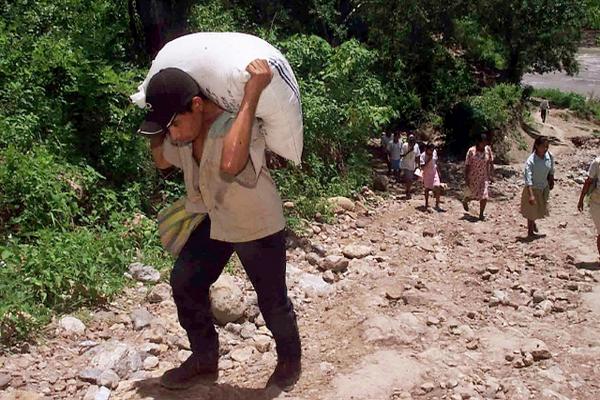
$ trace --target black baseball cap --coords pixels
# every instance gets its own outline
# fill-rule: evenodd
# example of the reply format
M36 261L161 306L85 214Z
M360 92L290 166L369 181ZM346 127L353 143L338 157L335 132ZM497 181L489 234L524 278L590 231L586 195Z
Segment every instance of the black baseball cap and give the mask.
M185 111L186 107L193 97L198 96L200 92L199 86L191 76L178 68L166 68L161 70L152 77L149 82L146 89L146 106L149 111L137 132L144 135L153 135L162 133L166 130L177 114Z

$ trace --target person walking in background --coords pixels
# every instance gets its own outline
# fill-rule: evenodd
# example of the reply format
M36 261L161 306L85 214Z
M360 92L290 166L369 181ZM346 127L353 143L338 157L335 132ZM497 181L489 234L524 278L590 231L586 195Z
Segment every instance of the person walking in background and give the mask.
M391 166L388 148L389 145L392 141L392 133L390 132L383 132L383 133L380 140L380 144L382 153L382 157L385 159L388 170L388 175L391 174Z
M527 224L528 236L532 237L539 231L535 221L544 218L549 215L548 204L549 194L554 186L554 160L552 155L549 151L549 142L547 137L540 136L535 139L532 153L526 161L524 169L524 178L525 186L522 193L520 209L523 217L527 219Z
M420 162L423 178L425 201L425 208L429 209L429 191L433 191L435 198L435 209L440 212L441 181L437 162L438 158L434 143L427 143L425 151L420 157Z
M587 195L589 198L589 205L592 218L596 228L597 237L596 239L597 249L600 257L600 190L598 190L598 180L600 176L600 157L596 157L592 162L588 171L588 176L582 188L577 207L580 212L583 211L584 205L584 199Z
M542 122L545 123L547 115L549 114L549 104L548 100L544 99L543 99L540 104L540 110Z
M414 173L417 167L417 161L420 156L420 152L418 144L416 142L416 138L414 134L409 134L407 143L402 144L401 157L402 157L401 166L402 174L405 180L406 198L411 199L411 190L414 179Z
M465 174L466 188L462 204L465 211L469 212L469 200L479 200L480 204L479 215L479 220L484 220L484 213L489 197L489 186L492 179L494 158L492 150L489 144L489 139L486 134L482 134L478 139L477 144L468 150L465 161Z
M393 138L393 139L388 145L388 150L390 161L391 168L392 172L398 181L402 155L401 151L402 147L402 143L400 139L400 132L395 132Z

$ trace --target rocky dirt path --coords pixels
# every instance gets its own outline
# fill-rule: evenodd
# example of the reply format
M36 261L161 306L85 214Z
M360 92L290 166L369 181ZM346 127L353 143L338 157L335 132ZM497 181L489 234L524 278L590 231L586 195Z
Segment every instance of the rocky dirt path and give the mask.
M161 390L156 377L188 355L188 344L178 323L168 286L140 282L106 310L96 311L80 323L68 319L49 327L47 339L39 345L29 347L27 353L0 355L0 399L265 399L397 400L402 399L561 399L595 400L600 398L600 275L595 248L595 229L588 214L575 211L583 171L600 147L597 139L581 139L579 149L563 134L557 152L557 186L550 196L551 216L538 224L544 236L532 241L525 237L526 227L518 212L522 165L499 167L486 222L476 220L478 206L466 214L455 197L458 183L452 181L441 213L423 211L421 194L408 201L394 184L385 198L366 189L356 201L341 201L335 224L313 223L309 237L290 242L288 273L290 292L297 309L304 350L304 372L296 388L288 395L262 389L276 361L269 334L257 309L255 296L243 275L219 281L215 294L220 320L237 319L221 328L221 373L217 383L200 385L181 393ZM155 276L132 270L137 279L156 280ZM557 123L554 132L567 132L566 127Z

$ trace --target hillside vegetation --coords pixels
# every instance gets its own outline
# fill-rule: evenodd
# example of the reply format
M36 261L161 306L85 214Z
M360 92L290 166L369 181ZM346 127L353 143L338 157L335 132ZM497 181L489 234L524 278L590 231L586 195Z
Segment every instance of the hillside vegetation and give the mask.
M20 342L58 313L105 302L121 290L126 265L135 260L166 268L171 262L158 241L154 215L165 205L182 195L181 174L159 175L151 163L146 141L134 134L142 113L127 100L146 73L153 54L164 42L185 31L243 31L261 36L282 50L294 68L302 90L305 125L305 149L302 169L284 166L273 171L283 198L296 204L288 216L292 228L319 212L328 215L323 197L351 194L372 179L366 142L384 129L419 129L426 126L445 134L452 151L462 151L473 135L483 131L501 132L522 116L525 94L518 84L527 71L577 70L575 55L582 28L597 24L598 1L562 0L491 0L446 2L406 0L386 1L235 1L97 0L0 0L0 296L0 341L6 345Z

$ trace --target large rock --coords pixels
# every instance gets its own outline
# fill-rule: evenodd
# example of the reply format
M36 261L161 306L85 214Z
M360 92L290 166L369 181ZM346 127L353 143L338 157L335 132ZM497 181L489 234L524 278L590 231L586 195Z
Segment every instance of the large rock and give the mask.
M326 295L332 291L331 285L327 283L318 275L307 273L296 267L289 265L288 264L286 274L289 287L297 286L309 296L315 295L320 296Z
M337 197L332 197L328 199L328 202L335 208L333 209L340 210L353 211L355 207L355 205L353 201L345 197L339 196Z
M60 335L68 337L78 335L84 335L86 327L80 320L74 317L70 316L64 316L59 320L58 325L58 330L57 330Z
M341 272L346 270L349 264L348 260L341 256L335 255L329 255L323 259L319 267L324 270L329 270L335 272Z
M387 191L389 182L388 176L378 174L373 177L373 186L375 190L382 191Z
M218 323L222 325L239 320L245 313L246 306L242 292L232 277L228 275L222 274L216 282L210 287L211 308L214 316Z
M343 255L348 258L353 259L360 259L365 257L371 254L373 250L370 246L350 244L345 247L342 251Z
M109 341L98 346L90 351L94 355L90 362L90 367L104 371L110 369L116 372L118 376L125 379L131 374L141 369L142 365L142 360L140 354L132 347L124 343L117 341Z
M110 397L111 392L108 388L104 387L90 386L87 391L83 399L86 400L108 400Z
M104 386L110 389L116 389L119 383L120 379L118 375L113 370L109 369L103 372L100 376L97 382L99 385Z
M130 315L133 325L135 330L140 330L150 325L153 318L152 314L145 308L139 308L132 311Z
M154 268L150 266L146 266L141 263L138 262L130 264L129 269L129 273L132 277L134 279L138 281L145 282L158 282L160 279L160 272Z
M537 361L546 359L550 359L552 356L546 344L542 341L538 339L530 339L523 342L520 349L522 354L526 354L528 353L532 355L534 360Z

